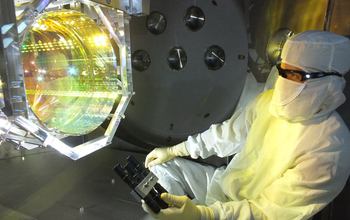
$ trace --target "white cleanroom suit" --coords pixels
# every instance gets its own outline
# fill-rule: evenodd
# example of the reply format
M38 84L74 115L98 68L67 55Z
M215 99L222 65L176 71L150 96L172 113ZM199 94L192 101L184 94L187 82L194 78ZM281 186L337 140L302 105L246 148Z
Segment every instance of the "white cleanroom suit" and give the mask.
M173 148L182 150L174 156L185 156L184 147L192 158L217 155L222 157L238 153L227 166L215 169L210 166L205 166L180 158L176 158L150 168L160 179L160 183L173 195L186 195L195 198L196 204L208 207L215 215L207 219L283 219L288 220L309 218L319 211L336 197L345 185L350 173L350 132L341 118L335 110L346 100L343 91L345 83L344 77L328 76L321 78L309 79L302 83L278 77L275 88L264 92L243 110L239 110L228 120L221 124L213 125L205 132L191 136L182 144ZM350 69L350 43L347 38L321 31L307 31L288 39L282 53L282 61L308 72L323 71L345 74ZM145 164L151 166L150 161L155 162L161 153L158 149L155 153L150 152ZM295 56L303 58L298 60Z

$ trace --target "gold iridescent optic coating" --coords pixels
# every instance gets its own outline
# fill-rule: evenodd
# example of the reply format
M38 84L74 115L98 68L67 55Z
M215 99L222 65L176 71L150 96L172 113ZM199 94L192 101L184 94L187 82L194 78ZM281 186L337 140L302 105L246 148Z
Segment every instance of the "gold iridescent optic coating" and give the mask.
M92 20L80 12L69 10L60 10L40 15L33 23L21 46L22 61L28 102L32 110L40 121L57 132L72 135L82 135L90 132L99 126L108 116L118 95L117 63L113 48L105 34Z

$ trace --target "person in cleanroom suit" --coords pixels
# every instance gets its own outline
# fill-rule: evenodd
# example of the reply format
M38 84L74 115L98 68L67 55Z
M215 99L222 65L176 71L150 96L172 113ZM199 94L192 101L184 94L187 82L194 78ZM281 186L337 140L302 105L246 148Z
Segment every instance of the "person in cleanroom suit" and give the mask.
M324 31L306 31L289 38L285 43L281 56L281 63L277 67L279 74L274 89L263 92L249 105L243 110L237 110L230 119L220 124L215 124L202 133L191 136L184 143L168 148L157 148L147 155L145 163L160 178L159 182L167 189L169 193L163 193L161 198L174 207L162 210L156 215L144 203L142 207L155 218L167 220L232 219L275 219L279 220L308 219L318 212L335 198L343 188L349 176L350 170L350 134L347 127L335 109L345 102L343 91L345 84L344 75L350 69L350 42L348 38ZM215 168L178 157L190 155L193 159L199 157L205 158L214 155L224 157L238 152L226 167Z

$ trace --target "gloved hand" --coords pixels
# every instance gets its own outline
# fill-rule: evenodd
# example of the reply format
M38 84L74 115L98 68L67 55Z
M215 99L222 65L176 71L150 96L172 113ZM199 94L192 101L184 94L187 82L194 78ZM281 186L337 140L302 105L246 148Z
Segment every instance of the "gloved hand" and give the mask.
M143 209L150 214L153 218L163 220L215 220L214 212L208 207L204 206L197 206L186 196L177 196L166 193L162 193L161 197L165 202L169 204L169 208L163 209L157 214L154 213L147 205L148 204L142 203Z
M189 154L187 150L184 142L181 143L172 147L162 148L156 148L151 152L148 154L145 160L145 166L146 168L154 166L168 161L178 156L188 156Z

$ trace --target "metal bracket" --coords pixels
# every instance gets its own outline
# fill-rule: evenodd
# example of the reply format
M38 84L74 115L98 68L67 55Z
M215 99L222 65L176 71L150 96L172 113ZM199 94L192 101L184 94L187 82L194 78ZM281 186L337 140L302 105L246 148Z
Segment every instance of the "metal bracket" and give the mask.
M144 197L148 194L158 181L158 177L154 174L151 171L138 185L134 190L141 196Z

